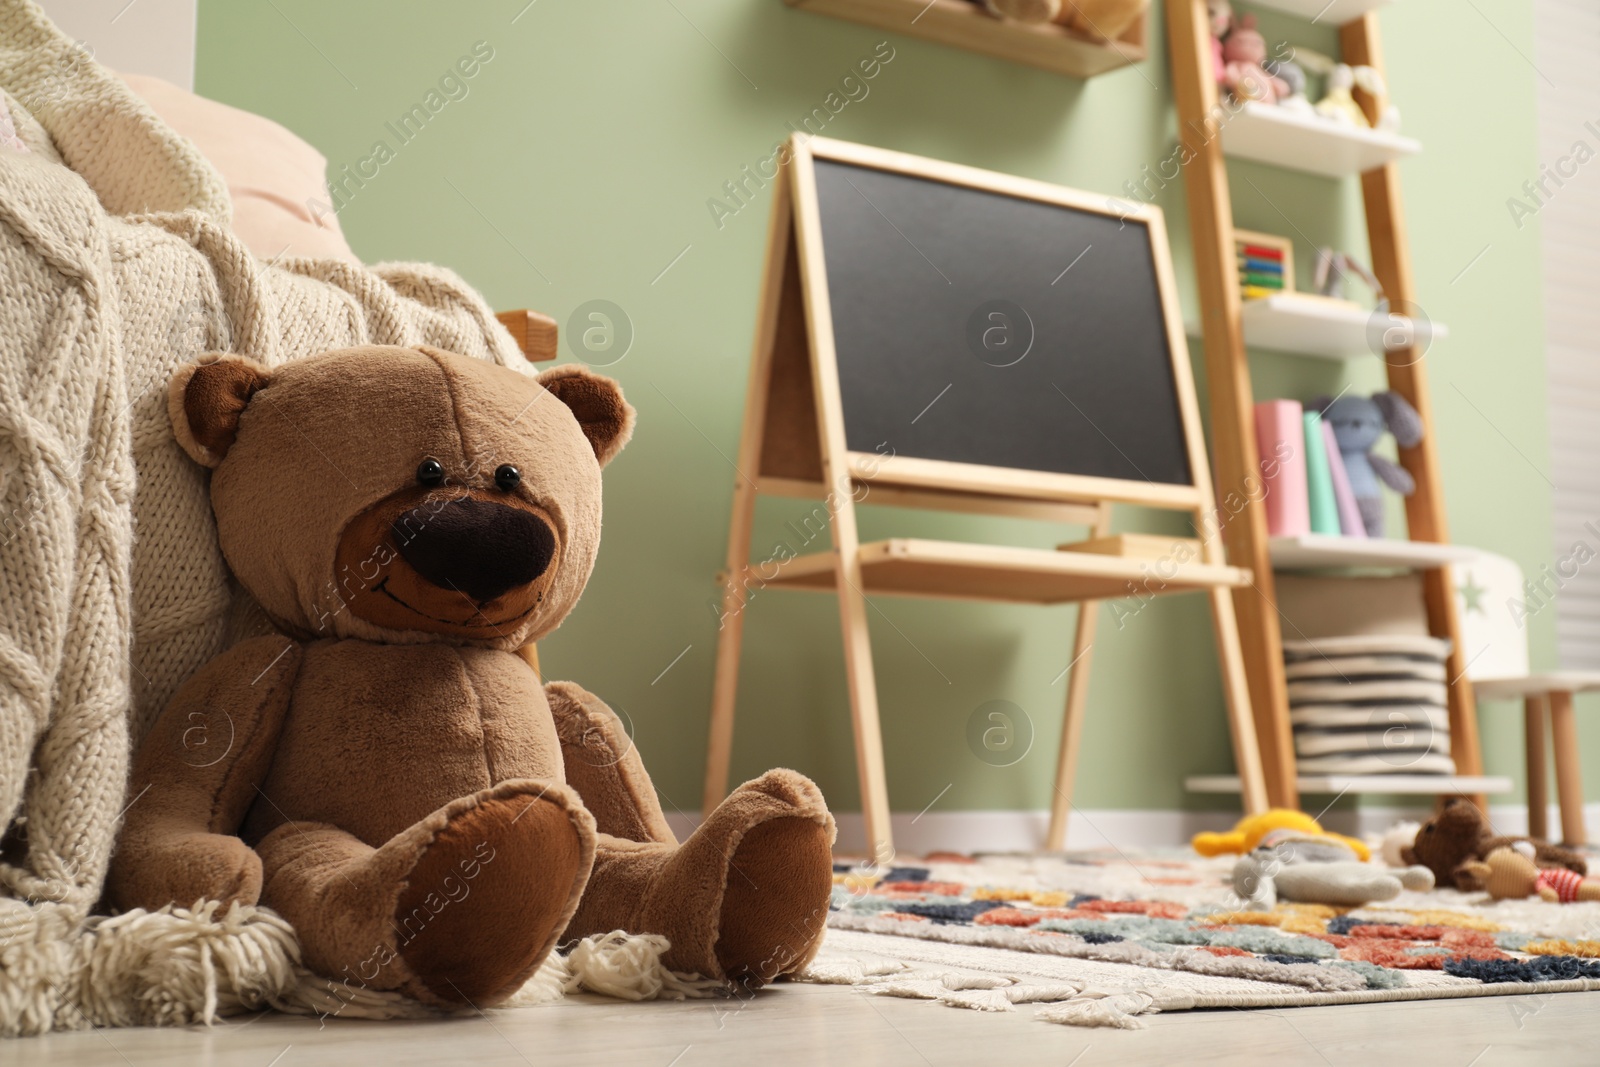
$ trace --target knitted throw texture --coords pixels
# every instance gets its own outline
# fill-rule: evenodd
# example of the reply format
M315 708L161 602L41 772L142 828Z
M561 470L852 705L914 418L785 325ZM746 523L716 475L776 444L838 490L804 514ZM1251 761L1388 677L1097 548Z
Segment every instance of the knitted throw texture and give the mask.
M222 1002L259 1003L294 986L292 932L262 908L222 918L204 911L109 920L92 917L122 812L129 751L184 679L238 636L249 605L238 604L216 541L204 473L175 444L166 411L165 385L177 366L207 351L233 351L267 365L357 344L432 345L516 367L523 358L480 296L448 270L425 265L256 260L230 231L230 201L223 181L194 147L168 128L116 78L60 33L30 0L0 0L0 83L15 134L0 140L0 820L9 830L0 858L0 1033L36 1032L59 1027L210 1018ZM153 992L164 960L193 957L195 1002L170 1003L185 994ZM234 979L263 987L240 992Z

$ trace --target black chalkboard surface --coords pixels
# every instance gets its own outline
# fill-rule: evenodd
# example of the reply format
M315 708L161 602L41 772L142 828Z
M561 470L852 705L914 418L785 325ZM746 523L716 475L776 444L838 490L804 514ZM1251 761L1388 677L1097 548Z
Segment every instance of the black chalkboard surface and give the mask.
M814 172L847 444L851 452L888 452L913 458L1177 485L1194 485L1148 227L1141 221L817 157Z

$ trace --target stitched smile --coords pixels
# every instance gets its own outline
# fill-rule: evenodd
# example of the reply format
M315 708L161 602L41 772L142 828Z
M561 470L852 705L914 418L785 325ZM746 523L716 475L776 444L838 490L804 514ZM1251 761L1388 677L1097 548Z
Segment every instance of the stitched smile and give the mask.
M387 597L407 610L423 618L445 625L455 627L474 627L473 623L440 618L421 611L395 595L387 588L390 576L386 575L373 589ZM539 601L537 601L523 612L509 619L498 622L489 621L485 615L485 626L496 630L506 625L518 622L538 606Z

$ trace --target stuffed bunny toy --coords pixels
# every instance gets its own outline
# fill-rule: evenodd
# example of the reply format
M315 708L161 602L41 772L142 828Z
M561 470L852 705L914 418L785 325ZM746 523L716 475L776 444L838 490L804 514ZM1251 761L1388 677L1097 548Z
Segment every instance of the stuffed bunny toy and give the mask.
M1410 496L1415 490L1414 480L1407 471L1372 450L1386 431L1392 433L1401 448L1415 447L1423 437L1423 421L1414 407L1396 392L1384 391L1368 397L1347 394L1334 399L1320 398L1313 405L1332 428L1364 526L1369 537L1384 537L1384 507L1379 482L1403 496Z

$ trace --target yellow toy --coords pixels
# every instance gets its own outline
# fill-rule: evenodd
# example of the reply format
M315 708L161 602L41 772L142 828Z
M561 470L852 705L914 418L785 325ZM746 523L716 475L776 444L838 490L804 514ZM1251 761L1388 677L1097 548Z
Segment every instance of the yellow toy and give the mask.
M1299 811L1284 809L1272 809L1264 813L1246 817L1240 820L1232 831L1225 833L1199 833L1192 840L1192 846L1201 855L1209 857L1224 854L1245 854L1255 849L1269 833L1281 830L1324 837L1341 842L1354 851L1362 862L1370 860L1371 852L1367 845L1360 840L1324 831L1315 819Z

